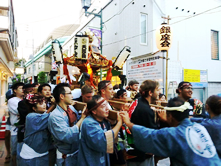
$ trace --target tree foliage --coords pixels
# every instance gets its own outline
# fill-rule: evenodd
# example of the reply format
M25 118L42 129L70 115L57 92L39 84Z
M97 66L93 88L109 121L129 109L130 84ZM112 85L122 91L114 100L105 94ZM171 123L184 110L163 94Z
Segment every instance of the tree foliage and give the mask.
M15 68L20 67L22 66L22 68L26 61L23 57L22 59L18 59L20 60L16 63L14 65Z
M18 74L16 75L12 78L13 85L14 84L18 82L21 82L21 74Z
M46 77L46 76L45 72L41 71L40 73L39 71L38 78L38 83L43 84L47 82Z

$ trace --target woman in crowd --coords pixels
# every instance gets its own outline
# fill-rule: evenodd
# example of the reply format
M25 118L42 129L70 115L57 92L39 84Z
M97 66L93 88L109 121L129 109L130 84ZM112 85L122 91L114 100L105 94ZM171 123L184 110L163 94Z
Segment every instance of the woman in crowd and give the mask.
M50 114L49 111L46 111L46 103L44 97L35 95L28 100L27 99L29 107L30 105L29 112L26 118L24 143L22 147L21 152L20 154L21 158L20 164L23 166L44 166L49 165L49 161L48 150L51 143L50 134L48 130L48 119Z
M164 102L168 101L167 100L166 96L163 94L159 94L159 101Z
M213 95L209 97L206 102L206 109L210 116L210 118L204 118L206 119L200 118L191 118L191 121L194 122L200 122L207 130L210 135L213 142L216 148L217 153L220 159L221 157L221 120L221 97L216 95Z

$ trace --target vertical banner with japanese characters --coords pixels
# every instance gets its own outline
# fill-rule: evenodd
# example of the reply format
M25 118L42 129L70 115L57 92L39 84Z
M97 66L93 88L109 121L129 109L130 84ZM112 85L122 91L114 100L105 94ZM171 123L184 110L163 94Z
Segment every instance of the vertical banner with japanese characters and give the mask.
M94 41L93 40L93 45L97 46L98 47L99 47L100 50L101 41L101 37L102 33L101 30L97 29L89 28L91 32L93 32L95 36L97 41ZM96 44L94 43L96 42ZM95 40L95 39L94 38L94 40ZM97 44L98 44L99 45L97 45Z
M74 54L76 58L81 58L82 51L81 47L83 46L81 46L82 40L81 42L82 38L83 37L76 35L74 39Z

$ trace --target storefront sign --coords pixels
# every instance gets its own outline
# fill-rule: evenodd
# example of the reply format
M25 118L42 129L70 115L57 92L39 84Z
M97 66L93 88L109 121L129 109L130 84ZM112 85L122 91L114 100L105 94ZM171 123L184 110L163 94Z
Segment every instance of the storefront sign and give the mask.
M140 84L144 81L149 79L158 81L160 84L160 86L163 86L163 60L159 55L160 53L154 56L148 56L140 58L137 58L134 60L131 59L127 60L127 76L128 82L133 79L137 80Z
M184 70L184 81L191 82L200 82L200 70L185 69Z
M188 69L184 69L183 74L184 72L184 81L195 83L203 82L207 82L207 71L205 70L196 70Z

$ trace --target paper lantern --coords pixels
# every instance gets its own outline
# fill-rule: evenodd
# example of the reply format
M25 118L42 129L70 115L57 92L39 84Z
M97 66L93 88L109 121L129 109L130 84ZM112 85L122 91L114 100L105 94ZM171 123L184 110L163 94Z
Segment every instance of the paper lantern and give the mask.
M81 52L82 54L81 50L82 52L81 46L81 42L82 44L81 39L82 39L81 36L77 35L76 35L74 39L74 54L76 58L81 58Z
M62 55L60 43L56 41L54 41L52 42L53 50L53 54L55 58L56 63L61 62L62 62Z
M89 39L86 35L86 37L82 37L81 42L81 53L82 51L81 58L84 59L88 59L89 47Z
M121 51L117 57L114 63L113 62L113 67L117 69L117 70L122 69L124 64L129 56L131 52L130 49L130 47L126 46L121 50Z
M89 39L87 35L76 35L74 39L74 54L76 58L83 59L87 59L88 57L89 49L88 51L89 45Z
M165 23L164 22L161 26L156 29L156 44L158 49L162 51L168 51L170 48L172 44L172 38L173 36L172 31L170 25L169 25Z

